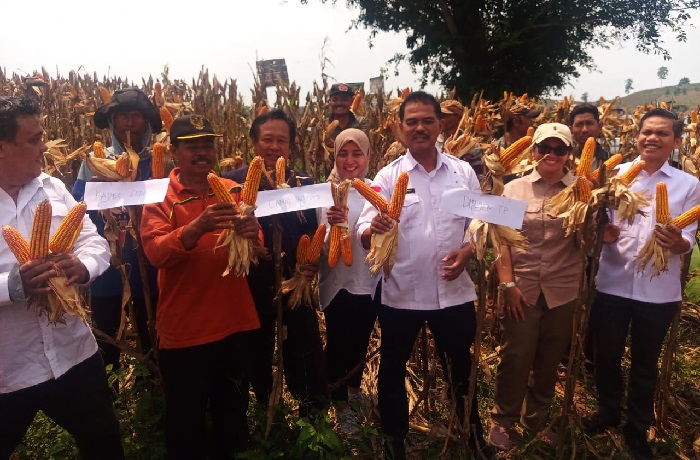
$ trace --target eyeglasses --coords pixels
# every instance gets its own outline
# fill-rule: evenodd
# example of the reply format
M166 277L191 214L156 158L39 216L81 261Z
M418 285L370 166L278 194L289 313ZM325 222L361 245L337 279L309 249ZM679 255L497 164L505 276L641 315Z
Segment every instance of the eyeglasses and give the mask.
M549 154L551 151L555 155L560 157L565 156L569 153L569 147L563 145L556 147L552 147L546 144L536 144L537 149L540 154L545 155Z

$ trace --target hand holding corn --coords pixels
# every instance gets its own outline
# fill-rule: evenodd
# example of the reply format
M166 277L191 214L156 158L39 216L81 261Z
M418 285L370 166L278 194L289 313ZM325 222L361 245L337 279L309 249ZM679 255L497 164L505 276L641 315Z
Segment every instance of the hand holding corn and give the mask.
M672 254L682 254L688 251L689 247L689 243L682 237L681 229L671 223L665 226L661 226L657 225L654 231L658 244L664 248L668 249Z
M184 227L181 238L183 246L186 250L194 248L199 240L204 234L215 231L232 229L235 218L240 214L234 203L226 202L219 202L209 206L194 220Z

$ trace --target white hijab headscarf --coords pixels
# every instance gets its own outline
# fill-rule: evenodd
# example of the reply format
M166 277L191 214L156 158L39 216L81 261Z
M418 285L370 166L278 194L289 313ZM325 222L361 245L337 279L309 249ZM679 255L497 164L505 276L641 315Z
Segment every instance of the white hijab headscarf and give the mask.
M349 142L353 142L358 146L365 156L366 160L365 169L360 173L358 177L364 179L368 173L370 144L368 137L363 131L353 128L345 129L336 137L334 149L337 159L337 153ZM340 182L342 179L338 173L336 164L326 180L329 182Z

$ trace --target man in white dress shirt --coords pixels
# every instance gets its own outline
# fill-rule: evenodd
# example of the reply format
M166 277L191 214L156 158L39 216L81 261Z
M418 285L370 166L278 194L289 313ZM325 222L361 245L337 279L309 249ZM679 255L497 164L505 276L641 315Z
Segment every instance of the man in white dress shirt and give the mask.
M442 194L450 189L480 190L478 180L470 165L436 149L436 140L441 131L440 106L433 96L419 91L408 95L399 109L402 132L409 151L378 172L372 184L388 201L400 173L407 171L409 175L408 191L399 220L398 253L390 277L383 280L379 318L382 336L380 368L378 378L379 407L383 431L391 441L386 443L385 457L397 459L405 458L404 440L408 432L408 405L405 387L406 364L419 330L426 320L433 335L446 379L451 382L451 393L456 395L456 410L461 422L464 418L465 398L468 392L471 359L469 350L475 336L476 323L474 305L476 296L473 284L465 269L472 254L471 245L463 245L466 219L440 209ZM359 219L356 230L364 248L369 249L372 233L386 233L393 223L367 203ZM472 402L470 423L475 429L470 439L470 446L485 448L475 397Z
M655 197L651 196L652 205L643 210L646 215L637 215L632 225L619 221L613 211L611 222L607 227L596 283L598 292L591 313L595 350L596 382L598 393L598 410L583 420L583 427L587 434L594 435L620 424L622 408L623 380L621 367L628 331L631 325L631 365L627 391L627 416L622 431L631 454L637 460L654 458L646 436L647 430L654 421L653 401L658 371L658 361L664 338L674 315L682 299L680 276L680 255L691 251L695 242L696 222L682 230L672 225L661 227L655 225ZM643 116L637 141L639 157L636 161L645 160L645 167L631 187L635 191L648 191L648 195L654 195L658 181L667 185L670 214L672 218L700 203L700 184L697 178L670 166L668 160L674 149L680 146L683 125L674 114L662 109L653 109ZM642 272L638 271L634 259L653 233L659 244L670 251L668 270L653 278L650 274L651 264ZM624 173L633 163L620 165L618 173Z
M48 292L47 280L57 275L56 266L62 271L70 284L86 284L108 268L110 255L106 240L99 236L89 218L85 215L82 229L72 253L53 256L51 261L33 260L20 266L4 239L0 237L0 460L9 458L31 424L39 409L74 436L82 459L123 459L123 454L118 423L113 407L104 367L95 339L85 321L78 317L65 315L65 323L50 324L48 317L27 306L27 298ZM62 182L42 172L45 150L38 102L26 97L0 97L0 224L13 226L29 241L35 210L39 202L48 198L52 205L52 235L75 201Z

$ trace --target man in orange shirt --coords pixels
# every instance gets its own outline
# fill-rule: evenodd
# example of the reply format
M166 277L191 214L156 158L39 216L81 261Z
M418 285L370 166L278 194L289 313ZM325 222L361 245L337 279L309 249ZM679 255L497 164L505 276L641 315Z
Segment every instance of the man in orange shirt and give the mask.
M159 362L165 385L166 407L166 444L169 459L233 458L234 453L247 449L248 429L246 415L248 404L248 331L259 328L257 313L245 278L232 274L222 277L228 261L228 253L224 248L214 251L219 234L222 230L233 227L238 235L251 239L259 238L260 228L255 216L241 216L231 203L219 202L209 187L207 176L216 163L215 133L209 121L198 115L189 115L175 120L171 128L171 151L177 166L170 174L170 182L164 202L145 206L141 228L144 250L151 263L158 268L160 296L156 325L159 343ZM213 421L212 445L206 446L206 416L208 405ZM238 187L234 181L223 179L228 190ZM239 189L233 193L237 202L240 198Z

